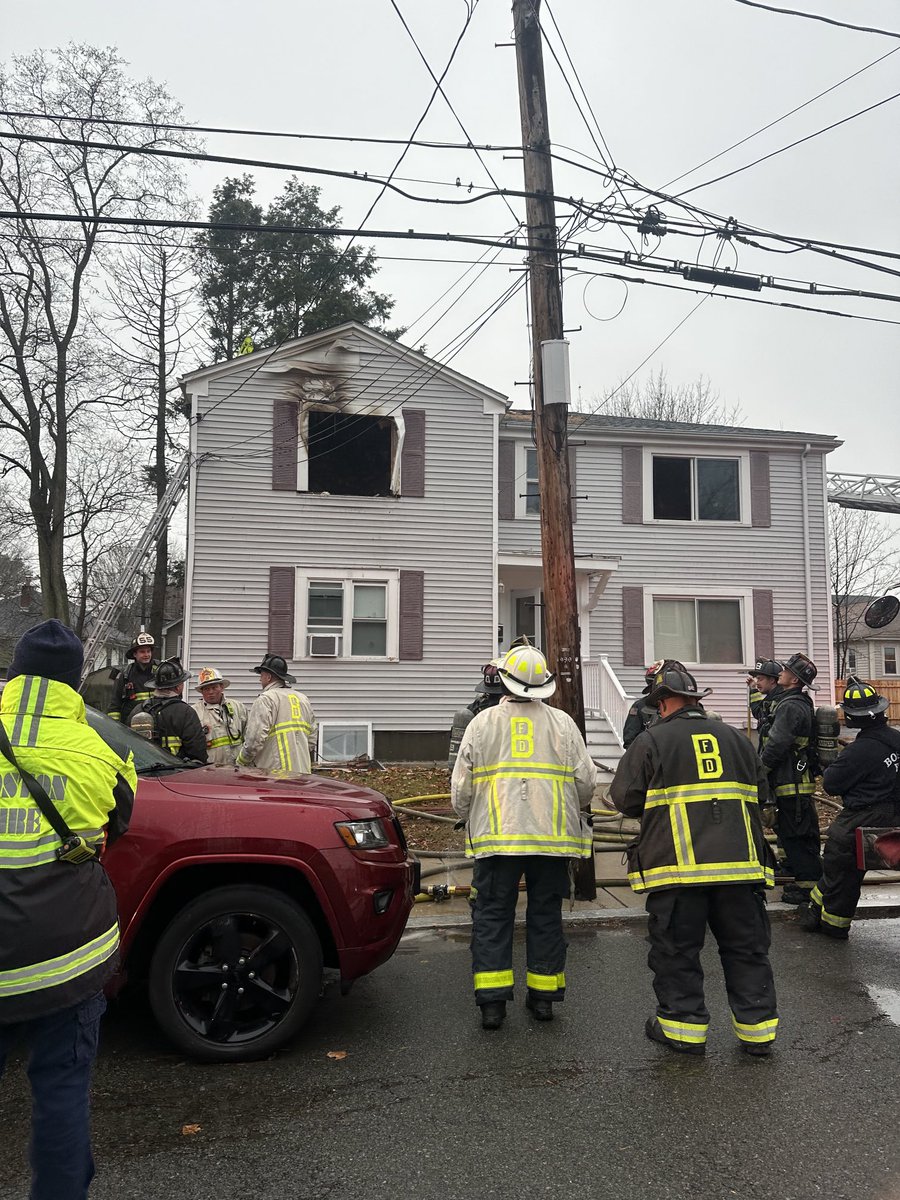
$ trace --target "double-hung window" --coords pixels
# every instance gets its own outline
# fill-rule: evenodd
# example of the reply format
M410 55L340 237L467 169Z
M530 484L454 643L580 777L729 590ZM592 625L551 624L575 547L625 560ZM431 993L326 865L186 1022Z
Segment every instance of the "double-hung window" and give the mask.
M540 498L537 449L532 446L524 446L524 469L521 481L522 503L522 508L525 515L540 515Z
M392 658L397 656L398 603L398 573L361 571L353 574L305 574L300 576L298 590L302 655L306 657L377 658Z
M898 666L897 645L885 645L883 649L884 675L895 676L898 674Z
M654 594L649 598L652 609L652 634L651 659L674 658L686 664L741 664L746 658L745 600L740 597L683 597Z
M684 456L653 453L650 477L650 510L653 520L688 522L741 522L748 507L743 492L745 472L741 457Z

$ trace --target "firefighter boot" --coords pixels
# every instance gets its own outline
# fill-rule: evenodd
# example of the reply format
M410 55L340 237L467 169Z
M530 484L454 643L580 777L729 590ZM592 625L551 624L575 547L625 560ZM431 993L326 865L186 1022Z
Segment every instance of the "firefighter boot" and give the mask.
M538 1021L549 1021L553 1019L552 1000L532 995L529 991L525 1003L526 1007Z
M753 1043L741 1041L740 1045L743 1052L750 1056L757 1057L770 1057L774 1043L773 1041Z
M500 1028L506 1016L506 1001L498 1001L481 1004L482 1029L487 1030L496 1030Z
M703 1056L706 1051L705 1043L699 1042L695 1043L679 1042L669 1039L664 1032L656 1017L649 1017L645 1025L645 1034L651 1040L676 1053Z
M810 900L802 903L798 908L799 924L802 929L807 932L816 932L820 930L821 924L821 916L822 910L820 906Z
M800 905L810 900L810 894L812 889L812 885L805 887L795 882L790 882L784 885L781 898L783 903L794 905Z

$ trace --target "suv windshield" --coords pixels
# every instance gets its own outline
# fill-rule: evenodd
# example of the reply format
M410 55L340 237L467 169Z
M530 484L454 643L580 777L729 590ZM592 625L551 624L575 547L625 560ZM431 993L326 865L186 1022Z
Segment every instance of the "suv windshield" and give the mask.
M137 774L186 769L189 765L143 737L135 733L129 728L86 705L86 715L89 724L119 756L125 759L130 751L132 753Z

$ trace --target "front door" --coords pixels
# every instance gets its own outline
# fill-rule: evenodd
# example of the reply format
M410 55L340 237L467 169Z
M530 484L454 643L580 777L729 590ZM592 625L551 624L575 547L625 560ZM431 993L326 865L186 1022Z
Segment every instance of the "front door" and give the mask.
M507 644L522 636L527 636L531 642L541 649L545 643L545 627L543 601L543 592L539 590L515 591L511 594L513 626L512 633Z

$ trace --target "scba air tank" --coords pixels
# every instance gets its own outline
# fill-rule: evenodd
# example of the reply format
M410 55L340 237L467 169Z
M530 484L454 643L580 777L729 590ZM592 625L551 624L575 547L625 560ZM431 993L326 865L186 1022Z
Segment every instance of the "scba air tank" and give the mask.
M839 752L838 738L840 731L837 708L829 706L821 706L816 709L816 729L818 756L820 765L823 769L835 762Z

